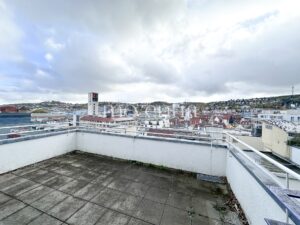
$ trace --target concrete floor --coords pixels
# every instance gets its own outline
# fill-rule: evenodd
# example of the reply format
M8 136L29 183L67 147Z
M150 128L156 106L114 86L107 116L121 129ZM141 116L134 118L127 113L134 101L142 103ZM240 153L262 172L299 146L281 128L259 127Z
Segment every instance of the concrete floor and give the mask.
M217 210L223 207L225 201L224 196L215 192L216 184L198 181L189 175L167 170L139 165L126 161L121 161L99 156L83 153L72 153L44 161L0 176L0 225L9 224L52 225L67 224L90 225L148 225L153 224L162 225L239 224L236 214L227 210Z

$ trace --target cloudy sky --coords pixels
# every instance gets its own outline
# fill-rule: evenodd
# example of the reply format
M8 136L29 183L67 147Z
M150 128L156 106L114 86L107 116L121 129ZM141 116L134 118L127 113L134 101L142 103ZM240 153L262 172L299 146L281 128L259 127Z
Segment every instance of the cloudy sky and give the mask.
M184 101L211 101L238 98L291 94L291 86L295 85L295 91L300 93L300 0L135 0L0 0L0 104L22 102L35 102L47 100L58 100L72 102L86 102L88 91L96 91L100 93L100 101L114 101L143 102L161 100L177 102Z

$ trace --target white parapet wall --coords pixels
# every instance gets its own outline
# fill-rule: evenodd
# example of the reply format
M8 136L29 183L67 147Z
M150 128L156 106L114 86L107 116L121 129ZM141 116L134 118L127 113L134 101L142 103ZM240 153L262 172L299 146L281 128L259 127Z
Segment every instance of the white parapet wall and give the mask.
M29 140L21 141L17 141L5 144L0 144L0 174L17 169L21 167L25 166L41 161L60 155L61 155L74 150L76 143L76 132L67 133L44 137L42 138L34 138Z
M229 184L232 190L242 207L250 224L257 225L266 225L264 218L269 218L280 221L285 221L286 215L284 211L270 194L266 187L272 183L268 182L264 183L256 175L261 173L254 167L238 155L234 149L230 150L223 146L213 146L194 141L170 139L157 137L136 137L127 135L100 133L89 131L78 130L73 132L52 133L44 136L34 137L30 137L23 140L9 140L6 142L0 142L0 174L44 160L76 150L129 160L133 160L145 163L193 172L216 176L226 176Z
M225 176L226 166L226 161L227 149L223 147L212 147L209 145L196 143L191 141L177 140L168 140L156 137L138 137L107 134L77 132L77 149L87 152L109 156L129 160L134 160L146 163L150 163L155 165L159 165L171 168L217 176Z
M272 218L273 220L284 221L286 220L286 216L285 212L281 209L274 199L269 195L263 187L250 173L232 153L228 151L226 173L227 179L230 185L233 192L238 200L244 211L248 220L249 224L258 225L266 225L265 218Z

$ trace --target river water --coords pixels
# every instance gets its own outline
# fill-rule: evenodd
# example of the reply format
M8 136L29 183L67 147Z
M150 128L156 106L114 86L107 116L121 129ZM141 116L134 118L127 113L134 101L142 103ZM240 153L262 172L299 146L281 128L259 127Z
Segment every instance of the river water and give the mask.
M31 122L31 117L26 117L22 116L18 117L19 116L9 117L1 117L0 115L0 127L9 126L14 126L19 125L30 124Z

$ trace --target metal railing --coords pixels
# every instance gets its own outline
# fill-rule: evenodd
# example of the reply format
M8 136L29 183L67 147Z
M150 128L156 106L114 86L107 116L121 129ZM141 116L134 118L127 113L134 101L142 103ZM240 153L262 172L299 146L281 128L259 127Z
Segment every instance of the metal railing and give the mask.
M254 163L256 166L260 168L265 172L272 177L275 182L283 188L289 189L290 187L290 179L293 178L299 181L300 181L300 174L299 174L283 165L270 157L263 153L246 143L242 141L236 137L230 134L226 133L226 134L230 139L226 142L233 147L241 154L250 161ZM249 150L250 150L260 157L262 158L273 165L281 170L285 175L285 184L284 184L278 180L278 176L276 176L266 169L260 165L244 151L238 147L230 140L233 140L240 144L244 146Z
M14 139L31 136L39 136L39 135L51 132L65 131L66 130L74 129L76 128L70 125L72 124L65 122L67 123L49 124L36 124L24 125L5 127L0 127L0 141L11 140L9 139Z

